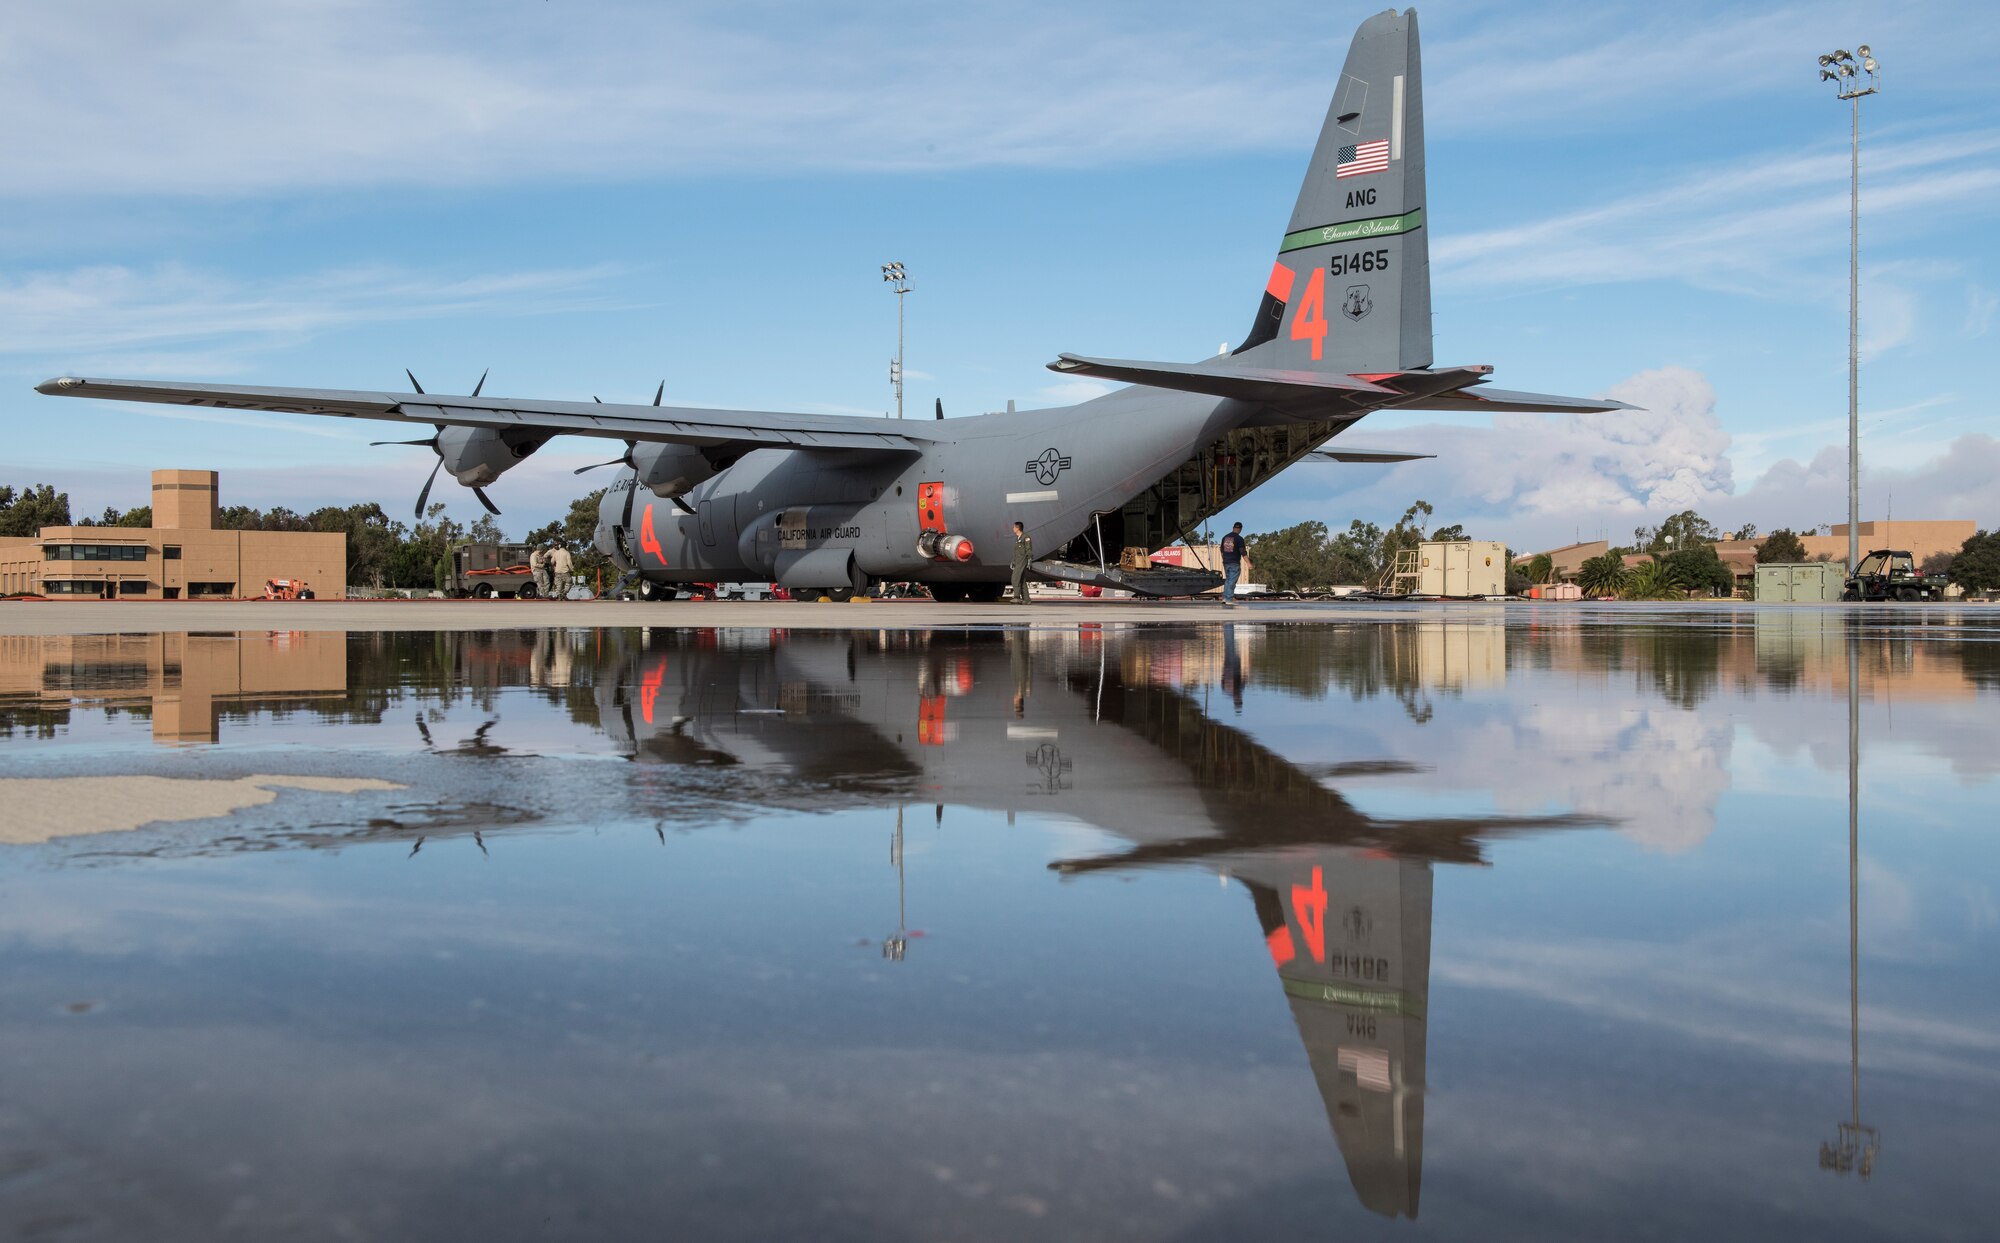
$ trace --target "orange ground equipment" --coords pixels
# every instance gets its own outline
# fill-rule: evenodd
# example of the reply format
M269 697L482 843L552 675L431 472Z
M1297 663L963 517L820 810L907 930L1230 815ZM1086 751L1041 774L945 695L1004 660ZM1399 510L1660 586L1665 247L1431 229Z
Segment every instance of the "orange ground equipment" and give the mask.
M294 579L267 579L264 589L263 600L312 600L316 596L306 581Z

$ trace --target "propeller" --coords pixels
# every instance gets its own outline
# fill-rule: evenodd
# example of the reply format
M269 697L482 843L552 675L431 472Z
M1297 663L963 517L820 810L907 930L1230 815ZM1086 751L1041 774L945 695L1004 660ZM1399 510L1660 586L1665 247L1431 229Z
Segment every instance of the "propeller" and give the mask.
M626 441L626 451L621 457L607 461L587 465L574 469L573 474L579 475L604 466L632 465L631 454L636 442Z
M370 442L371 447L389 445L424 446L432 449L437 459L418 496L414 512L415 518L422 519L437 474L443 465L438 436L444 429L444 424L435 424L436 432L429 438L411 440ZM480 487L472 487L471 491L489 513L497 516L501 512ZM406 375L416 393L427 395L426 391L410 369L406 368ZM490 372L488 367L482 374L470 396L478 397Z
M636 468L631 456L636 444L633 440L626 440L624 453L618 458L574 469L573 474L579 475L601 467L623 465ZM656 390L655 396L651 404L656 407L661 405L664 392L664 379ZM600 399L593 395L593 401L602 404Z

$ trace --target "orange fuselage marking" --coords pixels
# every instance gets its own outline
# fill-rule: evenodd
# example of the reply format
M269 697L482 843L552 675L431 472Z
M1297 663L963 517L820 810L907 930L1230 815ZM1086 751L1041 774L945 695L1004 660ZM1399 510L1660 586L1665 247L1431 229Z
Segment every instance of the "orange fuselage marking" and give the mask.
M667 563L653 524L653 506L649 503L644 507L640 536L640 546L642 551L651 553L663 568Z
M919 485L918 500L920 528L927 531L943 532L947 530L943 510L943 484L939 482L926 482Z

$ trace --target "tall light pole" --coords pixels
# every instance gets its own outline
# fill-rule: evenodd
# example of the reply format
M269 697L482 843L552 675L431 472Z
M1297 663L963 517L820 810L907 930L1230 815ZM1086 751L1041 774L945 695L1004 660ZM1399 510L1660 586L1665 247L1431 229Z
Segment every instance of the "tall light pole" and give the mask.
M1819 57L1820 80L1834 82L1838 98L1852 103L1850 218L1849 426L1849 473L1848 570L1853 574L1859 562L1858 429L1858 166L1859 98L1879 91L1878 65L1868 44L1859 44L1859 60L1844 48Z
M881 266L884 281L890 283L898 298L898 348L896 358L891 362L890 376L896 400L897 418L903 418L904 296L909 292L911 287L904 265L899 262L892 262Z

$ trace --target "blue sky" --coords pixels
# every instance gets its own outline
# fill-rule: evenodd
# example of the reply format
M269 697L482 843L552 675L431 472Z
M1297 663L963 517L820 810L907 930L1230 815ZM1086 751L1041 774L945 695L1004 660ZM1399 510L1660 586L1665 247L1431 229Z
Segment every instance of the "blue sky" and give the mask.
M431 388L464 391L490 366L489 394L644 400L664 378L669 402L875 414L887 410L896 312L877 265L909 264L909 409L958 413L1069 401L1094 389L1044 370L1059 351L1191 361L1243 336L1354 27L1370 7L1185 5L1001 6L731 4L278 2L161 6L83 0L10 13L0 49L0 412L8 431L0 481L58 483L84 512L141 501L154 466L220 468L225 500L302 508L371 498L405 513L431 464L422 450L366 447L379 430L323 420L51 401L30 386L58 373L395 389L407 365ZM1391 520L1418 495L1479 533L1525 548L1630 529L1690 505L1729 523L1801 526L1844 519L1847 111L1815 77L1817 53L1866 40L1884 63L1884 93L1863 103L1863 516L1965 517L2000 526L2000 439L1978 372L1993 352L2000 283L1990 205L2000 190L2000 100L1985 82L2000 16L1972 2L1777 7L1443 3L1422 6L1438 363L1494 363L1499 386L1635 400L1645 413L1488 421L1406 413L1370 418L1354 441L1438 452L1399 468L1298 467L1238 507L1252 531L1310 518ZM493 488L510 531L546 521L578 490L569 468L608 456L586 441L558 441ZM459 517L479 512L468 494L443 488Z

